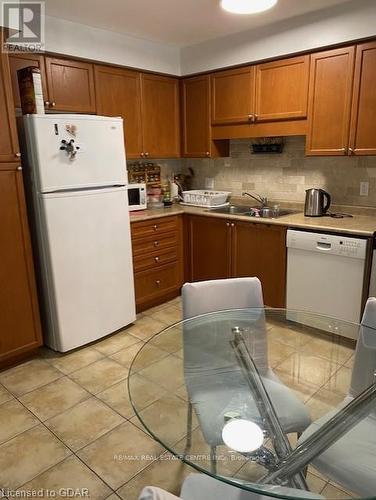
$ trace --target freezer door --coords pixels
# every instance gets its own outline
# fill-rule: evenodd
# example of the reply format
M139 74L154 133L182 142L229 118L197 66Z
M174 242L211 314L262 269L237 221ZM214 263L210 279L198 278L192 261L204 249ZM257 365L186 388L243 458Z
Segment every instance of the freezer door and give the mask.
M103 186L126 185L127 179L122 119L87 115L45 115L25 115L24 124L28 154L28 161L37 192L44 193L62 190L86 188Z
M42 220L42 233L44 281L46 286L45 301L48 322L47 343L53 349L64 352L86 344L111 333L127 325L135 320L135 302L129 218L125 188L117 188L68 193L51 194L39 196Z

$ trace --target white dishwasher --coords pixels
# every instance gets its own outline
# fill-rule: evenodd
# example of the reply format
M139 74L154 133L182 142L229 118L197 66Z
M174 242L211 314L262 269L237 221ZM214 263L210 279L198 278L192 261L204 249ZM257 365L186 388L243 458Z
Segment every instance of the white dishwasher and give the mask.
M287 230L287 309L298 311L308 311L351 322L360 322L361 314L366 254L367 240L363 239L329 234L321 234L296 230ZM298 312L290 312L289 319L320 328L347 337L356 338L357 328L347 327L333 321L329 325L327 321L313 315L311 320L304 315L305 321L300 317Z

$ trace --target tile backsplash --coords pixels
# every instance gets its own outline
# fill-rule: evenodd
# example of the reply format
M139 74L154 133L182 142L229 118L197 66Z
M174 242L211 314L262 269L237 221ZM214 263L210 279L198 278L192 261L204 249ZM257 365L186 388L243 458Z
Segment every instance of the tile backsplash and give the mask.
M195 170L194 188L205 188L205 178L214 178L214 189L231 191L233 196L240 196L243 191L255 191L273 201L304 202L305 190L312 187L320 187L328 191L332 196L332 203L340 205L351 205L376 207L376 157L305 157L305 137L285 137L285 146L282 154L251 154L250 146L252 142L248 139L236 140L231 141L229 158L211 159L191 159L181 160L183 172L190 166ZM360 183L364 181L369 183L369 196L360 196Z

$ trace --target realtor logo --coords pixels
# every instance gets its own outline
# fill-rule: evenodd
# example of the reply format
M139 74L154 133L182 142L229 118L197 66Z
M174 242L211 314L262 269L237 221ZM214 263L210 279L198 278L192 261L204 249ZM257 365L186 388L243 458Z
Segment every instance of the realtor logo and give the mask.
M2 2L2 13L3 25L6 29L4 38L3 51L8 52L20 51L25 52L39 52L44 50L45 12L45 8L44 1L37 1L35 2Z

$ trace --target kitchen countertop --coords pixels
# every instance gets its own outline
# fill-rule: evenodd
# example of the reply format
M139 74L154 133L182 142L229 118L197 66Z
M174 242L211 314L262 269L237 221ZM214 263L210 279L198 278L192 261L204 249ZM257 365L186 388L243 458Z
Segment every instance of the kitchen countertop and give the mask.
M371 209L367 214L367 209L363 210L364 213L356 214L358 210L354 207L353 218L344 218L340 219L328 217L305 217L303 212L284 216L277 219L266 219L236 215L224 214L215 213L205 208L191 207L174 204L172 207L156 209L149 209L137 212L131 212L131 222L141 221L145 221L166 216L177 215L185 213L226 219L231 220L247 221L255 223L280 225L295 228L308 229L340 233L345 234L369 237L376 233L376 211Z

